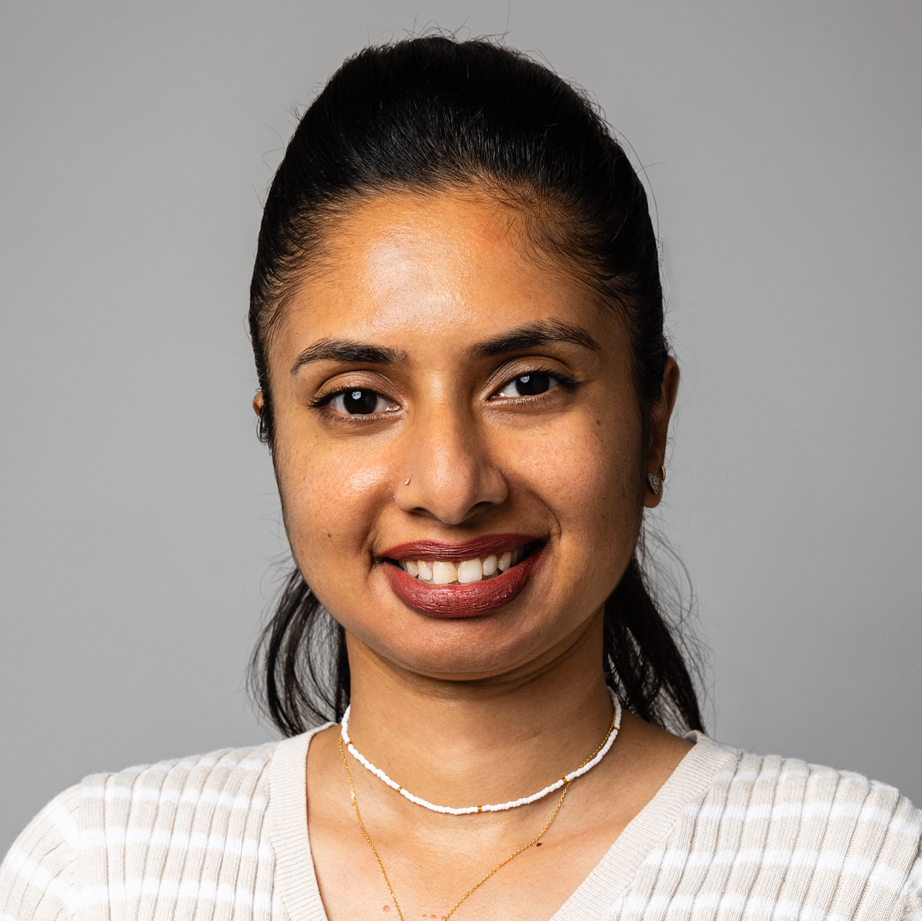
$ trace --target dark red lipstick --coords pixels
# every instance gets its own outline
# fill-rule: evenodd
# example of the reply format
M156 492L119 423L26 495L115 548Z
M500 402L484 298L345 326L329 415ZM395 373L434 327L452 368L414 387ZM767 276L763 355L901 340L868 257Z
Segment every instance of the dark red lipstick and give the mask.
M476 558L483 558L491 554L499 555L508 551L513 551L537 540L535 537L516 533L504 533L487 535L458 543L451 543L432 540L425 540L405 543L390 548L383 553L382 557L395 560L440 560L452 562L460 562Z
M526 587L532 576L543 564L545 545L526 535L516 534L487 535L459 544L434 541L418 541L393 547L386 551L383 569L393 591L404 604L422 614L443 618L461 618L481 616L494 612L513 601ZM422 581L400 567L395 561L406 560L439 560L449 562L459 562L520 549L527 545L534 546L535 550L499 576L465 584L436 585Z

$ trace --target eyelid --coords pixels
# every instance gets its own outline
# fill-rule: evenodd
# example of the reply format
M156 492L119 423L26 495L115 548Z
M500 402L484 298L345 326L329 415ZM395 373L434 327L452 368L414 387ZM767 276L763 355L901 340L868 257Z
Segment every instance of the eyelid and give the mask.
M503 381L493 389L488 400L492 401L499 396L500 392L523 376L543 374L555 379L558 383L543 393L535 395L515 397L501 397L505 401L530 401L539 400L559 389L571 392L582 386L582 382L578 381L573 375L564 370L538 365L521 368L518 372L504 377Z
M390 402L397 402L392 396L388 395L388 391L393 389L386 377L374 370L366 368L355 368L342 371L327 378L317 388L318 395L309 400L311 406L319 406L340 394L355 390L373 391Z
M351 385L347 385L322 394L309 402L310 407L340 419L346 419L350 421L365 421L379 418L384 415L395 412L400 408L397 402L374 388ZM354 414L341 412L328 408L336 398L355 391L361 391L375 394L379 398L395 408L364 414L360 413Z

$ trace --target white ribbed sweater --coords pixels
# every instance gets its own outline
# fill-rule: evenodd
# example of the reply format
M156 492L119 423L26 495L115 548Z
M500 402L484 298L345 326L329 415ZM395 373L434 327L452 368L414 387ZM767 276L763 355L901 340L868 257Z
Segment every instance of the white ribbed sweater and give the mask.
M551 921L705 921L820 921L922 921L922 814L894 789L856 775L776 757L762 758L722 746L693 733L695 745L660 791L623 832L597 866L557 912ZM308 734L277 743L216 753L88 778L52 801L23 832L0 867L0 921L326 921L311 861L304 794Z

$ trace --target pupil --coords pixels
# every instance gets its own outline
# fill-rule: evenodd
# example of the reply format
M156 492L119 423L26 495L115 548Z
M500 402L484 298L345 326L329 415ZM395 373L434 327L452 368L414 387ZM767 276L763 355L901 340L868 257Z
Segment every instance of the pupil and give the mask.
M368 414L373 413L377 402L377 394L369 390L355 390L344 395L344 407L349 414Z
M517 388L520 394L524 396L541 394L547 391L550 385L550 375L546 373L531 373L533 374L523 375L517 378Z

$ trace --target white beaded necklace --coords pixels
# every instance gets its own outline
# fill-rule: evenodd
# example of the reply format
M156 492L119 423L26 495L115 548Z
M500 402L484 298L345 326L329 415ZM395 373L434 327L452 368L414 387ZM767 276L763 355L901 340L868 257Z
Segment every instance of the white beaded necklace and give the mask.
M614 708L613 719L603 743L594 755L582 765L562 778L533 795L504 803L462 807L451 807L434 804L412 794L394 781L382 770L371 763L357 750L350 740L348 733L348 720L351 707L347 707L342 719L341 732L342 739L347 749L359 763L390 787L410 801L434 812L453 815L464 815L476 813L503 811L536 802L586 773L599 763L609 751L619 732L622 712L620 703L615 693L609 688Z

